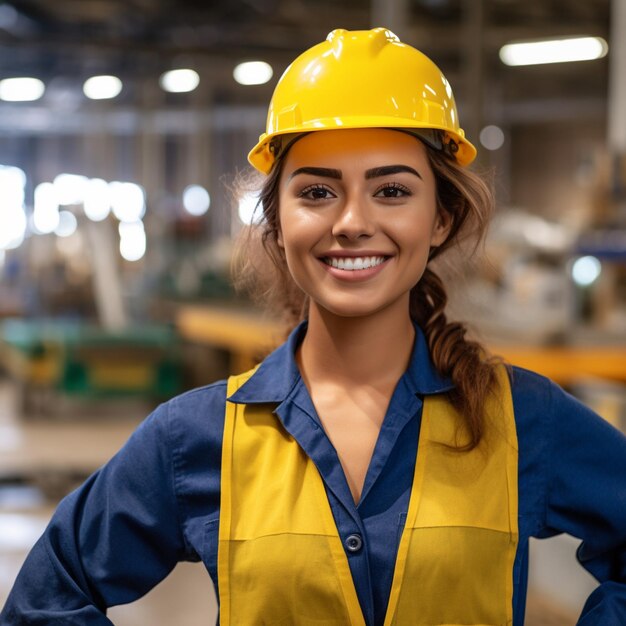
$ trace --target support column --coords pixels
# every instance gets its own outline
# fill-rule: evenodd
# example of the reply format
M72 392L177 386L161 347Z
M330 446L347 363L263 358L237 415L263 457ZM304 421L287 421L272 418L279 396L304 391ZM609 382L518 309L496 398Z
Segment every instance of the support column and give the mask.
M384 27L390 30L402 40L407 39L409 31L409 0L372 0L371 5L371 27Z
M464 20L464 41L461 53L462 53L465 78L464 93L465 97L463 109L460 115L463 127L469 140L477 146L479 139L479 135L483 125L484 69L483 41L484 35L484 0L473 0L464 4L465 11ZM482 151L479 150L479 160Z
M626 154L626 102L626 56L626 2L622 0L612 0L611 9L611 26L610 41L609 66L608 133L609 148L613 154Z
M626 109L626 82L624 78L626 74L626 0L612 0L611 7L611 24L609 62L610 66L608 97L608 144L612 161L612 189L617 215L622 225L626 227L626 117L624 113Z

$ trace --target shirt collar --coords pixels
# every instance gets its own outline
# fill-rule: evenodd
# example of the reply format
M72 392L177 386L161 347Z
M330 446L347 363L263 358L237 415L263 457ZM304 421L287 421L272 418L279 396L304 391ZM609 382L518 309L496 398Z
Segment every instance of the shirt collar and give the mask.
M291 332L286 342L269 355L259 366L255 372L228 400L240 404L269 403L281 403L288 397L301 378L295 359L295 352L306 333L307 321L303 321ZM420 327L415 324L416 338L409 366L404 376L407 383L415 394L424 395L441 393L452 389L454 385L449 377L442 376L438 373L431 360L426 340Z

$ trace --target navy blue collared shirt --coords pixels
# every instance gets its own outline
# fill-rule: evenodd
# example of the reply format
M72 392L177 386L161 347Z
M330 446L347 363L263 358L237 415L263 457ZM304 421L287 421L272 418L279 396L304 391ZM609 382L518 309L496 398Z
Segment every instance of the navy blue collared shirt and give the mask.
M60 503L46 532L31 551L0 616L0 625L109 625L105 608L137 599L163 579L179 561L203 561L213 581L217 582L217 542L219 518L221 449L226 395L225 380L181 395L161 406L143 423L115 457ZM514 626L523 625L528 567L528 538L568 533L583 540L578 552L579 560L601 583L586 602L579 624L586 626L617 626L626 624L626 437L547 379L513 367L512 390L519 446L519 545L514 568ZM284 344L264 361L253 376L230 398L232 402L267 404L316 465L322 477L337 526L342 539L367 626L383 625L399 538L404 525L417 450L423 397L452 389L452 384L434 370L423 334L418 327L410 364L394 391L374 451L358 506L354 503L335 450L325 434L293 357L307 327L301 324Z

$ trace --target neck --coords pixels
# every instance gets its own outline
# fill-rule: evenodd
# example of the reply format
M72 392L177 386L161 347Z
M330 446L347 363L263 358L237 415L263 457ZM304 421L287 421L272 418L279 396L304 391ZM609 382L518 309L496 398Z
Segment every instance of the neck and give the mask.
M365 385L380 388L393 388L408 366L413 346L415 333L406 302L399 302L397 307L391 307L366 317L339 317L312 304L309 311L309 320L307 332L297 356L302 375L306 382L330 382L341 385L361 386Z

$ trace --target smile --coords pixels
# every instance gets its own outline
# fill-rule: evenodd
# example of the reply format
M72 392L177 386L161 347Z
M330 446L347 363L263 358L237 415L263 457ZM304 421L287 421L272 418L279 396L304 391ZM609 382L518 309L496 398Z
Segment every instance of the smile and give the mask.
M343 270L352 271L368 269L380 265L385 262L387 257L381 256L369 256L367 257L323 257L323 262L332 267Z

